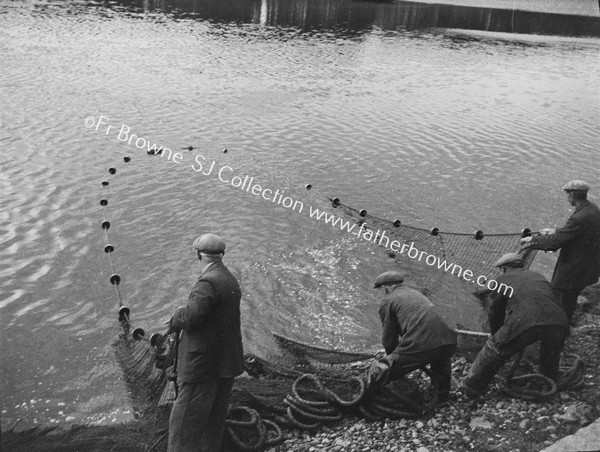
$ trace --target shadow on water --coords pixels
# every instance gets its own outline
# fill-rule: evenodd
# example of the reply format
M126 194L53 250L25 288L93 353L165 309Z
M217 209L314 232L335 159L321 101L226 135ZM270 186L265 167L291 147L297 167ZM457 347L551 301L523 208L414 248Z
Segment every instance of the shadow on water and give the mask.
M506 9L401 1L304 0L138 0L134 1L121 1L111 7L136 12L164 12L181 19L186 18L202 19L213 22L242 23L251 23L263 26L296 27L305 30L321 29L359 32L369 30L375 27L388 31L399 30L413 30L427 28L444 28L530 34L543 34L567 36L600 36L600 17L591 16L525 11Z

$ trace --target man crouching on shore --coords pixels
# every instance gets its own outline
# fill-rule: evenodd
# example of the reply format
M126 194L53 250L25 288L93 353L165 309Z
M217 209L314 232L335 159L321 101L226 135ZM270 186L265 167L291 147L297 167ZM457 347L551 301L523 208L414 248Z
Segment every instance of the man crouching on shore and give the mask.
M414 370L430 365L432 383L437 389L437 403L441 404L448 400L451 384L451 358L457 348L457 335L435 311L433 303L417 290L403 286L404 276L397 271L389 271L379 275L374 282L374 288L383 287L386 295L382 300L379 309L383 329L382 344L385 349L390 366L389 374L385 380L390 381L402 378Z
M568 323L566 314L555 295L549 282L540 274L523 268L523 260L520 254L509 253L504 255L497 261L496 266L501 268L504 273L496 279L499 284L505 284L512 287L513 291L511 297L497 292L490 293L491 304L488 312L490 328L492 335L477 356L466 377L461 384L461 389L469 398L477 398L483 395L499 369L514 355L533 343L540 341L540 372L554 381L558 380L560 352L568 332Z

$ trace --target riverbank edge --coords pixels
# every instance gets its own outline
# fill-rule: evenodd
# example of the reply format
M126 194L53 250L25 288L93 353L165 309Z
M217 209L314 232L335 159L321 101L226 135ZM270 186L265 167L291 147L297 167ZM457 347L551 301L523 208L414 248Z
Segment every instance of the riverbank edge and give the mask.
M565 353L575 353L586 362L584 389L562 392L549 400L538 402L530 402L509 398L498 389L498 378L483 401L473 402L454 390L449 404L440 408L430 416L411 420L403 419L372 422L357 418L347 418L332 426L325 426L313 433L295 430L285 432L285 442L269 450L276 452L351 452L355 451L424 452L451 451L506 452L528 452L544 450L575 433L575 440L583 440L576 435L581 427L600 424L600 315L586 315L582 326L574 329L565 347ZM122 424L102 426L76 424L68 428L53 426L35 428L19 432L14 428L2 433L0 452L150 452L162 452L166 450L167 418L163 417L154 419L140 419ZM474 355L462 354L453 358L453 377L458 380L465 376ZM569 449L553 448L551 452L562 452Z

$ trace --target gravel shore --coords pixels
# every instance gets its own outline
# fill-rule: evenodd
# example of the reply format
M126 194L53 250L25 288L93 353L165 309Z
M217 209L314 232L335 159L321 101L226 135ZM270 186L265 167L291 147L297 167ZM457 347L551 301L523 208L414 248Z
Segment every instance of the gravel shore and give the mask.
M358 418L346 418L336 424L324 427L315 432L285 431L285 442L269 450L276 452L458 452L466 451L489 452L526 452L539 451L600 417L600 315L587 314L580 321L580 327L573 329L565 347L564 353L577 354L585 362L584 385L581 389L561 392L544 401L530 402L512 398L502 393L498 385L502 378L498 376L484 399L476 402L470 400L454 389L448 404L438 408L431 414L418 419L404 419L373 422ZM52 427L22 432L2 432L2 451L7 452L126 452L166 452L165 436L167 424L165 419L141 419L135 422L114 426L74 426L67 431ZM457 356L453 363L453 379L458 382L465 375L474 356ZM507 365L500 373L507 373Z
M600 417L600 322L597 316L587 318L585 326L573 329L564 351L579 355L585 361L584 387L578 390L560 392L546 401L530 402L512 398L502 393L498 385L498 377L483 400L474 402L454 389L448 404L439 408L429 417L413 420L402 419L371 422L359 418L345 419L340 423L310 434L298 431L288 432L285 443L271 450L281 452L365 452L369 451L410 452L438 452L467 451L524 452L539 451ZM453 364L453 378L458 382L468 371L472 357L457 357ZM504 366L501 374L506 372L508 366Z

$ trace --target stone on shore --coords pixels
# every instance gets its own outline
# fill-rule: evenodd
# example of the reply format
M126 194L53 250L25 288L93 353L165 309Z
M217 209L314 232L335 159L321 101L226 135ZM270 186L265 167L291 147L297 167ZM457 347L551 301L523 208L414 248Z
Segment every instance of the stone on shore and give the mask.
M549 447L542 450L541 452L583 452L598 451L600 448L600 419L597 419L596 421L573 434L565 437Z

